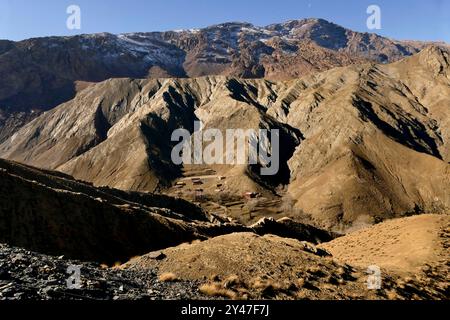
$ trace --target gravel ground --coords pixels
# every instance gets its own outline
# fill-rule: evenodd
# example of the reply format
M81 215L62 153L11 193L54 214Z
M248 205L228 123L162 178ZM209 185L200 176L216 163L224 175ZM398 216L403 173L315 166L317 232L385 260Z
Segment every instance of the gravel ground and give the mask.
M52 257L0 244L0 300L143 300L206 299L198 291L199 282L159 282L156 270L152 270L145 272L126 270L106 269L95 263L86 263L64 259L64 257ZM81 266L80 289L69 289L67 282L71 274L67 273L68 266Z

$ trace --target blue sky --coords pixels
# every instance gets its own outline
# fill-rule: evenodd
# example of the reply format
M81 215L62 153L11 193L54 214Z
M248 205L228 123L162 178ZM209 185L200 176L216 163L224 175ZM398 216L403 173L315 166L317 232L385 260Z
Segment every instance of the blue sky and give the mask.
M366 8L373 3L381 7L382 13L382 29L375 31L379 34L398 39L433 40L450 42L450 0L274 0L105 0L0 0L0 39L20 40L32 37L55 35L70 35L81 33L109 32L114 33L145 31L161 31L166 30L196 28L229 21L243 21L262 26L272 23L310 17L326 19L357 31L368 32L366 25L367 15ZM66 29L67 7L73 4L80 6L82 14L82 29L74 31Z

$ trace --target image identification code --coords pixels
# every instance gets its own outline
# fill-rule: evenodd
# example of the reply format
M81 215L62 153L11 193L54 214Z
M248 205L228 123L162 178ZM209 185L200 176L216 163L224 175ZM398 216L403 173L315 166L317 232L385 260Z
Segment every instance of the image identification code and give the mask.
M223 308L215 307L210 307L194 306L190 304L188 306L182 307L181 314L184 315L198 315L207 316L212 319L215 315L220 314L232 316L240 315L243 316L247 315L250 316L254 316L269 317L270 313L269 305L250 305L252 304L244 305L227 305Z

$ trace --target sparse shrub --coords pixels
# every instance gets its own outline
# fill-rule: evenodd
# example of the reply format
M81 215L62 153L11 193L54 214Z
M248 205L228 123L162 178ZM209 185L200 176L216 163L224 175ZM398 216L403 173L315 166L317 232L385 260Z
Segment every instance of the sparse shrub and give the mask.
M231 276L230 276L226 279L223 282L223 287L228 289L234 287L238 286L241 283L238 276L237 275L233 275Z
M234 300L237 298L237 294L233 291L228 289L223 288L221 284L217 283L211 283L209 284L204 284L199 287L199 290L201 293L211 297L222 297Z
M219 282L220 280L220 276L216 274L215 274L211 276L210 279L211 281L215 282Z
M266 287L267 285L267 280L259 279L261 278L257 278L252 281L251 286L254 289L262 289Z
M308 268L307 272L318 277L323 277L327 274L324 272L323 272L321 268L317 266L313 266L309 268Z
M297 292L296 296L295 294L296 299L301 300L307 300L309 299L308 296L307 292L303 291L298 291L300 292Z
M283 288L280 284L276 283L271 280L263 280L258 278L253 281L251 285L253 289L260 291L262 296L265 297L270 298L274 297L283 290Z
M296 281L297 288L299 288L299 289L304 287L305 283L305 279L301 278Z
M343 283L343 280L335 276L331 275L329 275L326 280L327 282L328 283L334 285L338 285Z

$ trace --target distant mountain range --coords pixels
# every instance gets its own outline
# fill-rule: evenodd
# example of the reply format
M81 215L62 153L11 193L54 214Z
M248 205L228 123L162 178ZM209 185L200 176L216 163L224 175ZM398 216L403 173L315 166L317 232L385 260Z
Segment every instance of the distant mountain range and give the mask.
M90 83L118 77L144 78L193 77L212 75L221 75L245 78L264 78L276 80L292 79L315 72L369 60L383 63L395 61L418 52L430 43L397 41L373 34L355 32L321 19L305 19L259 27L246 23L225 23L196 30L138 33L115 35L106 33L68 37L51 37L30 39L18 42L0 41L0 141L3 141L20 127L41 113L73 98L78 91Z

